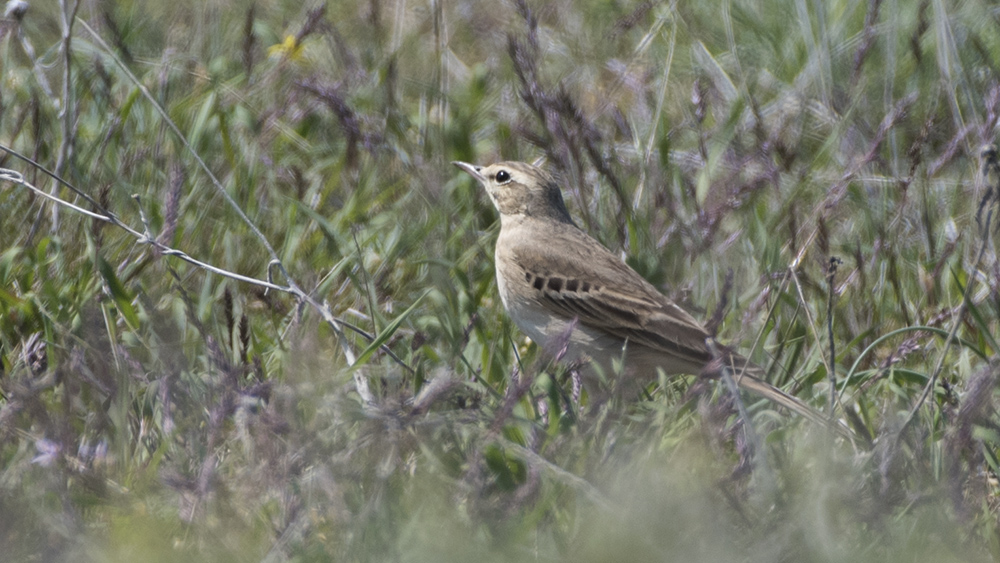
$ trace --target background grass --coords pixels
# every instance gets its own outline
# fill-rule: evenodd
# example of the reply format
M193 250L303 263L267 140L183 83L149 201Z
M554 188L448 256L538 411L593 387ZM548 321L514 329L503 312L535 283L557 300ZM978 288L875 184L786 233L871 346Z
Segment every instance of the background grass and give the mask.
M291 277L337 316L383 341L400 363L353 331L343 337L359 362L350 367L334 329L292 296L215 275L159 252L113 226L61 209L9 181L0 193L0 545L9 560L566 561L985 561L1000 557L997 511L997 344L1000 274L994 245L996 177L981 177L980 147L994 139L1000 106L1000 13L990 1L670 2L388 2L349 0L305 7L283 2L83 2L65 42L61 5L40 0L0 23L0 142L50 168L140 232L144 214L152 238L221 268L266 280L270 254L197 164L195 153L271 245ZM596 410L572 402L568 377L513 328L497 298L491 258L497 215L475 184L448 162L539 159L562 177L568 204L579 223L670 296L768 369L773 383L828 411L830 342L841 417L861 435L856 445L837 440L748 396L749 421L736 416L732 398L714 382L691 377L657 382L648 400L613 403ZM95 207L5 152L0 163L64 199ZM371 403L358 396L356 377L371 386ZM944 358L927 401L919 399Z

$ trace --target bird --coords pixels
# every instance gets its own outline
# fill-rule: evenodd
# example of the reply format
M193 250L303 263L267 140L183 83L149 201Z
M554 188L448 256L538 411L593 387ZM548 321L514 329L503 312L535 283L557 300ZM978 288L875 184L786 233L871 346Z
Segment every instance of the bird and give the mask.
M454 165L478 181L500 214L500 231L495 246L496 283L503 306L513 321L530 339L541 346L563 348L562 360L586 366L581 372L584 386L590 396L601 396L602 375L616 374L616 365L623 367L622 375L638 382L656 377L659 369L669 376L683 374L699 375L707 370L720 374L725 364L740 387L816 422L843 431L843 424L833 424L828 417L762 379L762 370L741 356L717 345L704 326L573 221L554 177L540 167L521 162L508 161L482 166L455 160Z

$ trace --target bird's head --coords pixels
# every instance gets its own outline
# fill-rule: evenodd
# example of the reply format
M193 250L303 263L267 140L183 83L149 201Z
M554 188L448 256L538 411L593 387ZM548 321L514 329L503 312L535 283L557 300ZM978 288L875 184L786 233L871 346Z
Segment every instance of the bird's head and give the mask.
M510 161L497 163L487 166L479 166L457 161L454 165L471 175L483 186L495 206L503 217L523 216L555 219L562 222L572 223L560 190L554 178L539 167L527 163Z

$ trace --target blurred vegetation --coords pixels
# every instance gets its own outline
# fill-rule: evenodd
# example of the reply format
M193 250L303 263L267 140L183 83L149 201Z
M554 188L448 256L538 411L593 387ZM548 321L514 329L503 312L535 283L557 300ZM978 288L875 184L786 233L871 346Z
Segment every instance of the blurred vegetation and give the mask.
M119 229L52 203L13 181L0 182L0 547L10 561L720 561L989 561L1000 557L998 507L1000 267L996 253L997 176L979 150L994 139L1000 110L1000 10L989 0L700 2L553 0L431 2L133 2L36 0L0 20L0 143L48 168L92 198L88 201L4 150L0 163L43 191L121 221L159 243L228 271L281 285L296 284L356 330L340 333L300 297L205 271ZM834 380L837 417L850 422L860 438L849 444L749 396L745 420L719 383L692 377L658 381L645 398L591 408L574 400L568 376L513 327L497 298L491 254L498 223L489 201L449 161L537 160L562 177L569 207L581 224L656 285L769 370L773 382L827 413Z

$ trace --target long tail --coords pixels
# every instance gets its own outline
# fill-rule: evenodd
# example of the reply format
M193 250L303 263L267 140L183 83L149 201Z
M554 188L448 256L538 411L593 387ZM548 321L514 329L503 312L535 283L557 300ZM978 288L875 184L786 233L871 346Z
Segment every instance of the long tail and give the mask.
M844 424L838 420L834 420L812 408L793 396L788 394L774 386L753 375L746 373L741 375L737 373L733 376L739 387L784 407L815 423L833 430L845 437L851 439L856 437L852 431Z
M743 389L773 402L794 412L813 423L832 429L841 435L853 441L857 436L841 421L832 419L804 403L796 397L788 394L760 378L763 373L762 369L735 353L729 353L728 368L738 386Z

